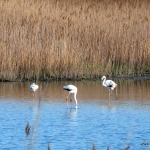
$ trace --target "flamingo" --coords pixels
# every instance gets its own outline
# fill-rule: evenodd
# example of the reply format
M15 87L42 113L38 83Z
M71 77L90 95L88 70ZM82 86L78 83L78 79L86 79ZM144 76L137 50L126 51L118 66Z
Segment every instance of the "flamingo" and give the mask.
M110 80L106 80L106 76L104 76L100 79L103 81L102 84L103 86L108 88L109 90L109 100L110 98L110 90L114 90L117 86L117 85L114 81ZM116 90L116 94L117 96L117 92Z
M70 94L73 94L74 95L74 99L76 104L75 108L77 108L78 104L76 97L77 93L77 87L73 85L66 85L68 86L64 86L63 89L69 92L69 95L67 97L67 101Z
M40 87L34 83L33 82L30 86L30 90L34 92Z

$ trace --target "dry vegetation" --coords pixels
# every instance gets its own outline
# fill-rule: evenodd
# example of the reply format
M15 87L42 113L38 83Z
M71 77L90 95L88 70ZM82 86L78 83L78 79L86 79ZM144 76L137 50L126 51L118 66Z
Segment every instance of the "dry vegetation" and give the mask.
M68 0L1 0L0 3L0 60L0 80L10 80L39 79L43 80L56 79L64 79L95 78L102 75L119 76L150 75L150 0Z

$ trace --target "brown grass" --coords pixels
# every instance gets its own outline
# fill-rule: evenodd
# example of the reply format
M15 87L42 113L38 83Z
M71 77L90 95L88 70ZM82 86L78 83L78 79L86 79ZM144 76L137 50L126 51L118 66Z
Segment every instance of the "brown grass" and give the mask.
M143 75L150 74L150 0L68 0L42 0L1 0L0 5L0 56L0 79L5 80L42 79L40 80L59 79L63 79L94 78L103 75L116 76Z

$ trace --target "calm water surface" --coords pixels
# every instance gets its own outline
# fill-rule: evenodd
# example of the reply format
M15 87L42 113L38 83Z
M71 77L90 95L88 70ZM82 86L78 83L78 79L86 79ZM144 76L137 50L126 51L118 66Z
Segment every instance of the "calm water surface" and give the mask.
M27 82L23 83L22 82L8 83L0 83L0 150L47 150L49 142L51 150L91 150L93 143L97 150L106 150L109 145L110 150L121 150L130 144L130 150L150 150L150 80L116 80L118 87L118 99L116 99L115 91L113 94L112 92L111 100L108 99L108 90L102 87L101 83L99 81L59 82L40 82L38 83L40 87L35 95L28 89L31 83ZM62 90L63 86L70 83L76 85L78 88L78 92L77 97L79 105L78 109L74 109L74 102L70 103L68 107L65 100L67 92ZM29 136L26 138L25 129L28 121L31 127Z

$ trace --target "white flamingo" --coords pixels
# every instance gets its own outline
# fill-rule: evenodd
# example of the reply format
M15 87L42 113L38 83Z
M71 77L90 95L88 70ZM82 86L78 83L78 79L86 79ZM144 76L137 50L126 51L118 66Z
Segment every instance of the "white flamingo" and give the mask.
M74 99L76 104L75 108L77 108L78 104L76 97L77 93L77 87L73 85L66 85L68 86L64 86L63 89L69 92L69 95L67 97L67 101L68 103L68 98L70 94L73 94L74 95Z
M33 82L30 86L30 90L34 92L40 87L34 83Z
M103 86L108 88L109 90L109 100L110 98L110 90L114 90L117 86L117 85L114 81L110 80L106 80L106 76L104 76L100 79L103 81L102 84ZM116 90L116 96L117 94L117 88Z

